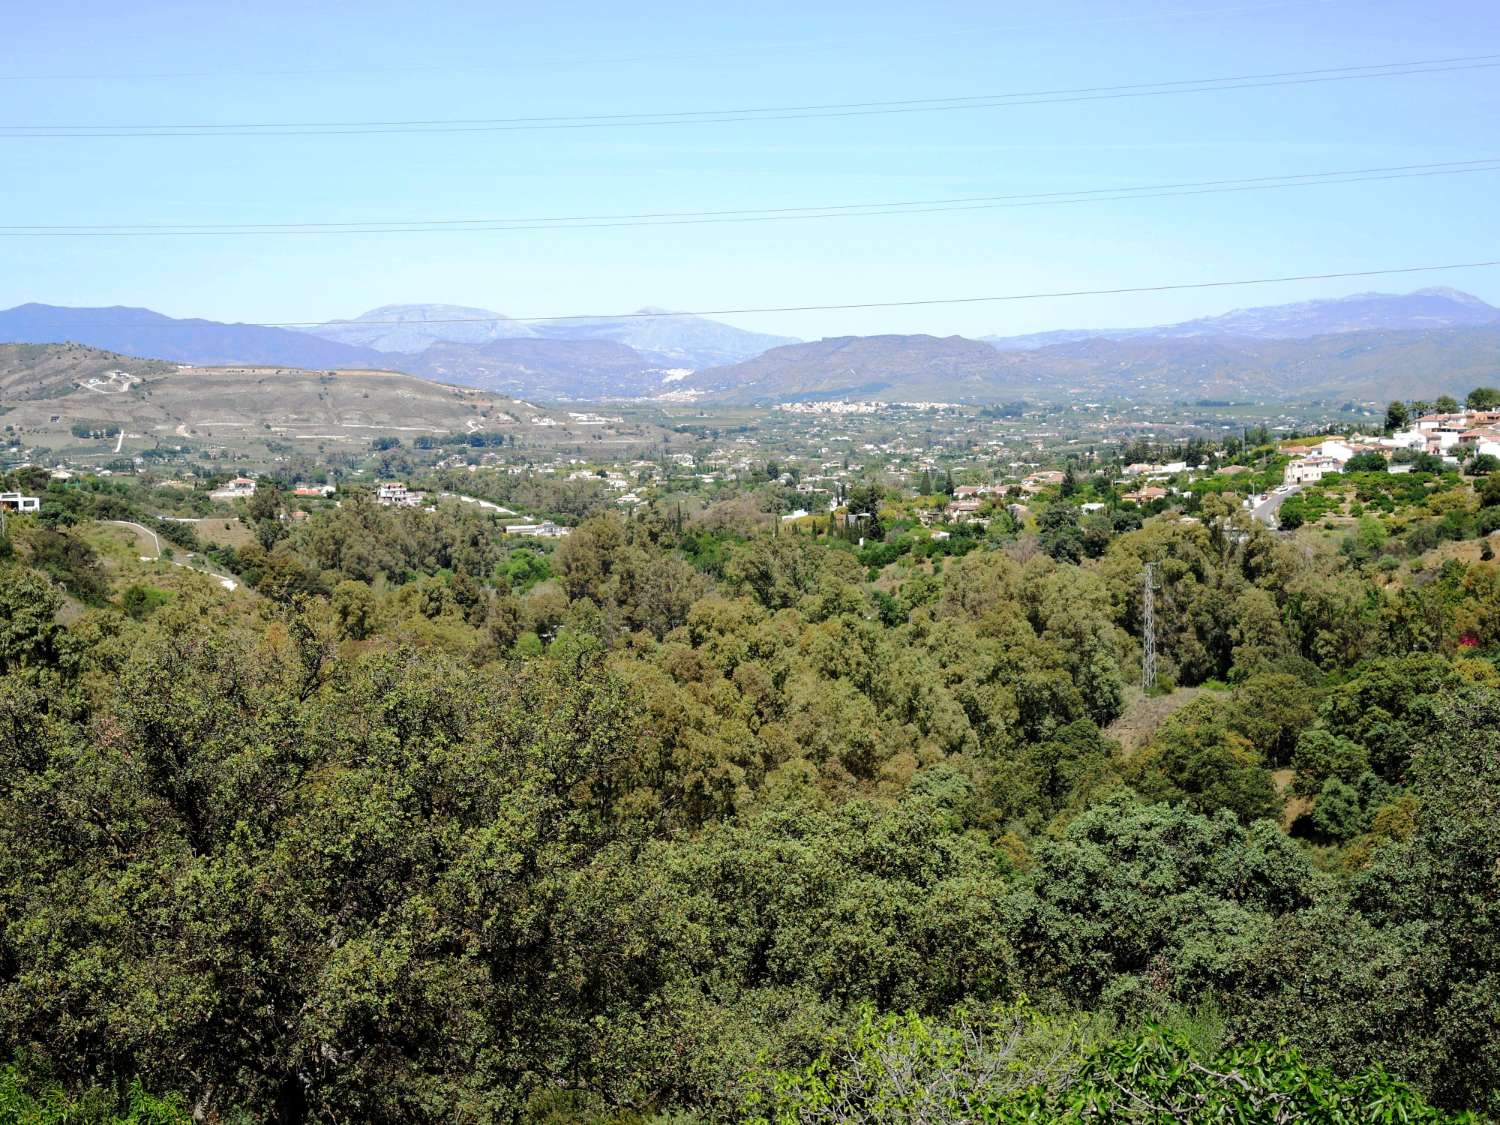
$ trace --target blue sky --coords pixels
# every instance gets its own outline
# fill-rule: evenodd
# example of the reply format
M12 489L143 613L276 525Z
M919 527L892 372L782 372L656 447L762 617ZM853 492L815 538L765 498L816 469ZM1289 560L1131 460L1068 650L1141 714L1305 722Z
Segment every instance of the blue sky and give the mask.
M229 4L60 0L10 6L0 47L0 125L452 119L626 113L983 95L1500 53L1500 28L1491 2L1179 0L793 4L499 5L487 3ZM0 222L8 225L366 221L760 208L1105 188L1500 157L1500 68L1159 97L914 114L619 129L304 137L1 138ZM917 299L1365 269L1500 257L1499 172L1072 206L660 228L316 236L0 239L0 308L30 300L73 305L139 304L176 316L284 322L351 316L378 304L431 301L478 305L516 316L623 312L646 304L688 309ZM1163 322L1251 304L1448 284L1500 304L1500 269L1397 278L1010 304L723 317L746 327L810 337L873 332L986 333Z

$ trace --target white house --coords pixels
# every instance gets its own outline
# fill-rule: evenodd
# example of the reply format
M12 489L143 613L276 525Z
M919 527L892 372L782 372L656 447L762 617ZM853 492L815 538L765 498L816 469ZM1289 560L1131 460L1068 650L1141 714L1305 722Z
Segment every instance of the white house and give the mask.
M1392 448L1425 451L1427 447L1428 435L1417 429L1412 429L1391 434L1389 438L1380 440L1382 445Z
M549 520L545 520L540 523L526 524L512 524L505 527L506 534L543 538L560 538L569 534L569 528L559 526Z
M1284 484L1301 484L1319 481L1326 474L1341 471L1343 462L1328 456L1313 455L1294 459L1287 464L1284 471Z
M210 493L210 498L218 500L229 500L254 496L256 489L256 482L252 479L244 477L236 477L227 482L224 486Z
M376 502L386 506L415 507L422 505L425 500L425 492L409 490L403 482L388 481L377 484Z
M39 512L41 505L40 498L32 496L25 496L18 492L0 493L0 508L23 513Z
M1316 447L1316 455L1337 461L1341 465L1355 455L1355 450L1344 441L1336 439L1326 439Z

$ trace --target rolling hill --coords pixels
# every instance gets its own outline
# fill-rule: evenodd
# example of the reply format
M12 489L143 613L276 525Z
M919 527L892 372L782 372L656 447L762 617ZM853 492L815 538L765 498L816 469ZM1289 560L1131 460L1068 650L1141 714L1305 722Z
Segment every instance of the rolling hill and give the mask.
M740 402L825 399L832 398L947 400L983 398L990 394L993 373L1004 366L1004 358L987 344L959 337L885 335L864 337L840 337L778 347L743 363L700 371L677 384L681 389L701 392L707 397Z
M404 358L404 368L433 379L549 400L644 397L652 394L661 386L664 372L631 347L611 340L550 340L545 339L500 339L481 345L433 344L417 356Z
M175 370L175 365L156 360L144 360L74 344L0 344L0 403L52 399L68 395L89 384L105 387L112 383L122 383L121 375L143 379L159 377Z
M841 338L779 348L745 363L700 371L677 385L709 401L742 402L792 401L819 398L992 401L1020 398L1119 397L1158 401L1183 401L1205 398L1308 400L1339 398L1378 400L1464 392L1475 385L1500 383L1500 325L1448 327L1429 330L1341 332L1304 339L1264 340L1222 337L1117 340L1093 338L1031 350L1000 351L978 341L924 336Z
M125 432L121 453L159 446L223 450L235 456L267 460L288 450L365 453L373 437L388 435L408 440L424 434L498 433L526 444L563 445L600 442L652 445L666 432L654 427L620 423L585 425L572 415L478 389L442 384L405 373L374 369L305 370L270 366L188 366L135 360L74 345L33 346L0 348L0 409L28 444L78 452L89 443L70 436L75 421ZM113 442L92 452L113 455Z

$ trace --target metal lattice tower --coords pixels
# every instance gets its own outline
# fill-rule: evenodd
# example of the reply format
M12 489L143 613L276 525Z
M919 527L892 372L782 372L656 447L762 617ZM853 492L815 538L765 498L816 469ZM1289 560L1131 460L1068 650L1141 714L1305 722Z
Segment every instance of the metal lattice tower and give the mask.
M1154 687L1156 679L1156 637L1154 597L1154 564L1148 562L1145 567L1143 597L1143 645L1142 690L1149 693Z

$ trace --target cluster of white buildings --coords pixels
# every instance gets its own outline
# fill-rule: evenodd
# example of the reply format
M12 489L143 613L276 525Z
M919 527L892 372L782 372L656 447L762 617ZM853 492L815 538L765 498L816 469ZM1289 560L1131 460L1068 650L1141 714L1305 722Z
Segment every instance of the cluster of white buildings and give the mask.
M1465 411L1453 413L1423 415L1407 429L1383 438L1356 434L1347 439L1326 439L1302 456L1293 459L1284 470L1284 483L1299 484L1316 482L1328 473L1339 472L1356 453L1377 452L1387 457L1399 452L1425 453L1440 457L1450 464L1458 464L1457 449L1471 448L1474 455L1500 456L1500 411ZM1392 472L1409 471L1409 466L1398 462L1389 466Z

